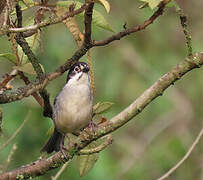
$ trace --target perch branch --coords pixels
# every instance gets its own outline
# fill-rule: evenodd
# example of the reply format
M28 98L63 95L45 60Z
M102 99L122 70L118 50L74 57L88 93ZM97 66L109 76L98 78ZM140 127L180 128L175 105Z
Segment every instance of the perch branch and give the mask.
M1 174L0 176L0 180L13 179L20 177L23 179L39 176L44 174L48 171L56 168L60 166L67 161L73 158L73 156L79 153L79 151L95 140L112 132L119 128L125 124L137 115L149 104L156 98L163 94L163 93L168 87L172 85L178 80L185 74L196 68L202 67L203 63L203 53L197 53L192 56L186 57L184 61L181 62L177 65L170 71L163 76L157 81L139 97L130 105L125 109L117 115L110 120L103 123L99 125L97 130L93 132L91 128L83 131L80 136L76 139L76 143L72 143L67 146L67 157L65 158L61 152L57 152L52 156L47 159L42 159L27 165L28 166L23 166L15 170Z

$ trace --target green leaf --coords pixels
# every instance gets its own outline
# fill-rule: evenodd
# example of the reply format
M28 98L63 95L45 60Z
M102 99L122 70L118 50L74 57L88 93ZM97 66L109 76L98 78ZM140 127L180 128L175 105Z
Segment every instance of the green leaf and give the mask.
M2 53L4 54L0 54L0 57L3 57L8 60L15 64L16 63L16 59L14 55L15 54L7 53Z
M84 176L85 175L93 168L99 157L99 153L95 153L93 154L85 155L81 155L77 156L77 162L79 174L80 176ZM94 148L98 145L96 144L98 143L94 142L92 143L85 148L85 149L89 149Z
M162 0L140 0L147 3L148 3L149 7L152 9L156 8Z
M110 110L114 103L108 102L102 102L104 103L99 103L98 105L98 103L94 106L93 110L94 108L94 113L96 114L100 114L105 112L109 110Z
M108 1L106 0L93 0L97 3L98 3L102 4L105 8L108 14L110 11L110 5Z
M35 75L36 75L36 73L31 63L27 63L25 64L24 64L20 66L13 66L13 69L15 69L19 71L21 71L28 74ZM40 65L44 72L44 69L42 65L40 63Z
M92 23L97 26L101 28L109 31L114 32L110 25L109 24L103 16L102 14L95 10L93 10L93 12ZM67 12L68 10L68 9L71 4L75 4L75 9L76 9L80 8L83 4L77 1L58 1L56 4L56 9L58 5L58 7L63 7L67 8ZM80 17L83 17L84 19L84 12L77 15Z
M28 7L32 7L34 4L33 0L22 0L24 4Z
M101 28L105 29L106 30L110 30L108 31L114 32L114 31L106 20L101 13L95 10L93 10L93 16L92 23Z

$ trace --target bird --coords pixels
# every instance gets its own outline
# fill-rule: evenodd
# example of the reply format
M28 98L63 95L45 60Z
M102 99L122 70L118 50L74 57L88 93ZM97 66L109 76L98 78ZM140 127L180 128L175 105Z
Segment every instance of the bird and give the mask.
M40 151L43 152L51 153L54 151L60 151L64 154L63 150L64 148L64 139L67 133L73 133L85 127L92 121L93 111L93 96L91 92L90 78L89 73L89 67L87 63L83 62L76 62L70 69L67 76L66 84L58 95L55 99L53 109L53 113L52 117L54 124L54 131L52 135L47 142Z

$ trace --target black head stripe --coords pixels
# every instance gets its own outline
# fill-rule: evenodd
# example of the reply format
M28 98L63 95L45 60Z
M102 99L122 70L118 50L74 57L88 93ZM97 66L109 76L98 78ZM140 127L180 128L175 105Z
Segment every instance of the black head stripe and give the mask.
M81 72L82 69L80 68L84 67L88 67L88 64L84 62L76 62L70 69L67 76L67 81L66 82L70 81L68 80L72 78L70 77L73 77L76 73L74 70L77 65Z

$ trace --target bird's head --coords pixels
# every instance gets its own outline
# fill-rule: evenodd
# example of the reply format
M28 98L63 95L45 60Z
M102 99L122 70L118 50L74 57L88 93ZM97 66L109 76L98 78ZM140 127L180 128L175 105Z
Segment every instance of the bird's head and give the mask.
M83 81L87 78L88 80L88 77L89 67L87 63L83 62L78 62L76 63L71 67L67 76L67 84L70 81L74 83L75 82Z

